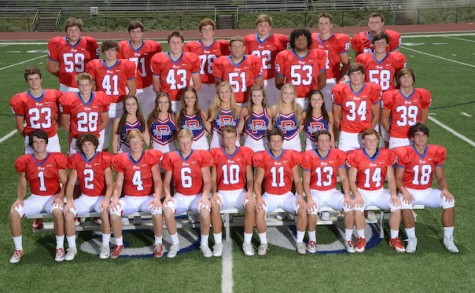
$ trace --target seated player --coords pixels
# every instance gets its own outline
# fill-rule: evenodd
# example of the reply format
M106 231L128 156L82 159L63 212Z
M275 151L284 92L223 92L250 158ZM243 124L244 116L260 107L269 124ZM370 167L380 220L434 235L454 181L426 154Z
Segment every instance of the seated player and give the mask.
M64 210L66 233L69 248L65 260L73 260L77 253L75 237L76 230L74 221L75 217L81 217L90 212L95 212L100 214L101 221L102 241L102 245L100 249L100 258L105 259L109 257L110 253L109 243L110 243L111 232L108 209L113 189L113 178L111 166L112 155L106 152L100 152L98 138L93 134L81 134L77 140L77 149L81 150L68 158L68 166L71 171L69 177L66 190L67 201ZM77 182L79 183L81 194L79 198L73 200L74 189Z
M208 198L210 194L211 182L210 168L212 163L212 158L208 151L200 150L192 150L193 135L191 131L183 128L177 135L177 139L180 150L165 154L162 163L162 167L165 171L164 187L165 199L163 204L165 217L173 218L175 214L180 214L189 211L199 213L200 219L201 240L200 249L205 257L210 257L214 255L209 247L208 242L210 227L210 203ZM168 256L170 257L170 251L175 256L179 249L178 242L178 238L172 239L173 243ZM172 199L171 190L172 178L176 192ZM176 227L173 231L168 228L169 234L176 234Z
M347 162L350 167L349 172L349 177L350 187L354 197L355 225L358 236L358 240L353 250L347 246L348 252L357 252L361 253L365 251L366 241L364 231L365 224L364 211L367 207L373 205L385 210L389 209L391 213L389 223L391 237L389 243L396 251L402 253L405 251L404 246L398 236L401 219L401 202L397 194L393 165L395 161L394 153L390 150L384 148L378 149L380 136L378 132L373 129L368 129L362 132L363 148L348 153L347 158ZM352 239L353 229L345 229L346 242ZM384 183L387 176L389 190L384 190Z
M394 149L397 157L396 174L396 182L402 196L402 202L401 207L403 220L408 240L406 252L411 253L415 253L417 246L417 239L415 233L415 221L412 209L414 205L422 205L433 208L442 208L442 222L444 233L444 238L443 243L447 250L452 253L460 252L454 243L453 235L455 219L455 200L453 195L449 192L445 172L443 165L447 156L446 149L441 146L428 144L429 134L428 126L418 123L410 127L410 136L413 142L413 146L406 146ZM440 189L435 189L431 188L434 174L437 179Z
M111 254L111 258L118 258L124 248L122 233L122 223L120 217L129 215L136 212L146 212L152 215L154 233L155 237L154 246L154 256L158 258L163 255L162 232L163 232L161 195L162 183L159 167L159 163L162 156L161 152L157 150L143 150L144 138L142 133L134 129L129 132L127 139L130 146L130 152L125 153L121 153L113 157L112 164L114 169L117 173L113 192L113 196L110 206L110 216L116 244ZM174 219L168 219L166 222L168 228L172 220L174 224ZM124 196L119 199L122 192Z
M247 147L236 147L236 141L238 138L236 128L227 125L221 132L224 148L215 148L210 151L213 161L211 172L211 220L215 244L213 251L213 256L221 256L223 247L222 242L222 228L221 209L234 208L245 209L244 236L243 250L246 255L253 255L254 253L251 242L255 220L255 201L253 193L254 175L252 167L252 159L254 151Z
M67 179L66 166L67 168L67 157L60 153L51 153L47 152L48 136L44 130L33 130L29 136L29 145L33 150L33 154L26 154L19 157L15 162L15 168L19 175L17 197L16 201L12 204L10 212L10 228L15 248L14 252L9 263L18 263L23 255L22 234L22 228L21 221L22 217L27 217L34 214L45 212L53 215L54 221L54 231L56 239L56 245L55 260L58 262L65 260L64 240L63 197ZM27 189L27 182L30 188L31 194L27 199L24 199Z
M267 254L268 246L266 232L266 214L278 208L282 208L289 213L297 213L296 225L297 235L297 252L300 254L306 254L306 247L303 240L307 223L307 209L303 194L302 182L300 178L299 167L301 160L300 153L289 149L285 150L282 148L284 139L283 133L278 128L274 128L267 133L267 138L269 145L269 151L262 151L255 154L253 158L253 165L257 169L255 177L254 190L256 197L257 210L256 213L256 226L261 244L258 248L258 255L263 256ZM292 182L296 187L296 196L291 192Z
M303 170L303 189L307 196L308 222L308 227L309 241L307 245L307 251L311 253L316 253L317 249L316 234L317 214L323 207L330 207L337 211L344 209L345 215L345 229L352 230L354 220L353 201L350 195L349 184L345 165L346 157L346 153L338 149L331 148L332 144L331 135L328 130L318 130L315 134L315 140L317 145L317 149L308 150L303 153L301 166ZM344 194L336 189L338 175L341 179L341 183ZM346 242L346 247L354 247L350 239L350 243Z

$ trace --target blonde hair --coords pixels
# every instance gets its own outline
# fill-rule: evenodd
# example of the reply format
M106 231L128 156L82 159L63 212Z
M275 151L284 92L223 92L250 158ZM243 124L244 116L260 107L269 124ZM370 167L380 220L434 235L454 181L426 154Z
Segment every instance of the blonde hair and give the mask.
M132 130L128 132L127 137L127 142L131 142L129 141L134 138L139 138L143 141L144 141L144 137L142 132L141 132L136 129L132 129Z
M272 17L266 14L262 14L258 16L255 23L256 25L256 27L259 23L266 22L272 27L273 21L272 22Z
M232 115L235 119L239 117L239 113L237 112L235 108L236 104L233 90L231 86L228 82L222 81L224 82L222 82L216 86L216 91L214 103L209 107L209 120L211 121L215 119L221 109L221 100L219 97L219 93L220 89L227 86L230 90L231 92L231 96L230 100Z
M182 138L189 138L193 139L193 133L188 129L182 129L178 132L177 136L177 140L180 140Z
M264 108L266 108L266 104L267 96L263 87L264 86L258 85L253 85L249 90L249 109L252 111L253 106L255 105L252 99L252 96L253 92L258 91L262 92L263 97L262 106Z
M281 88L279 92L279 101L277 104L277 115L279 115L281 110L282 104L283 103L282 100L283 92L287 89L291 89L294 93L294 98L292 102L291 103L292 109L296 116L297 117L301 117L301 112L302 110L300 106L299 108L299 105L296 100L296 92L295 88L292 84L288 83L285 83Z

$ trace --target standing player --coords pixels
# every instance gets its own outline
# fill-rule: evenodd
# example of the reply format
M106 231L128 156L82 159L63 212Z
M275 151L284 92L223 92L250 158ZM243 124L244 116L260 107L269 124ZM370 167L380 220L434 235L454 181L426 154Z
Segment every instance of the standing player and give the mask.
M244 237L243 249L245 254L250 256L254 254L251 242L255 219L255 201L253 193L254 175L252 164L253 150L247 147L236 147L236 141L238 138L235 127L227 126L222 130L221 134L223 138L224 148L215 148L210 151L213 160L211 172L211 220L215 245L213 248L213 256L221 256L223 247L222 242L222 228L221 209L236 208L245 210Z
M105 131L103 148L107 149L111 135L113 119L122 115L123 109L123 101L127 95L130 96L135 96L136 90L135 77L136 65L131 61L117 58L119 47L117 42L110 40L106 40L101 45L101 51L104 55L104 60L94 60L87 65L87 72L90 73L95 83L94 89L98 91L103 91L108 96L110 101L109 112L109 122Z
M361 139L358 135L364 130L370 128L375 128L379 121L380 102L381 92L381 87L376 84L364 82L364 67L360 64L351 64L349 70L349 76L350 82L336 85L332 90L333 96L333 112L334 122L337 128L341 130L340 134L338 148L346 152L361 148Z
M428 144L429 134L428 126L418 123L410 127L410 136L413 142L413 146L405 146L394 150L397 156L396 177L396 182L402 196L402 212L403 220L408 240L406 252L411 253L415 253L417 246L417 239L415 233L415 222L412 210L413 206L420 204L433 208L442 208L442 222L444 233L444 238L443 243L447 250L452 253L460 252L454 243L453 235L455 219L455 200L453 195L449 191L445 171L443 165L445 161L447 153L445 148L441 146ZM431 188L434 174L437 180L440 189L435 189Z
M353 36L351 41L352 45L352 48L355 52L355 57L362 53L373 52L374 49L372 41L373 38L376 33L384 32L389 36L390 42L387 43L391 45L386 48L388 52L398 51L401 43L401 38L400 33L390 30L384 30L384 18L382 14L378 13L371 13L368 19L368 25L369 31L361 32Z
M165 171L164 187L165 199L163 204L164 208L165 217L173 218L175 214L180 214L190 210L199 214L200 218L201 241L200 248L205 257L210 257L214 255L209 247L208 242L210 227L210 210L211 206L208 198L210 194L211 184L210 168L212 164L212 158L209 152L201 150L192 150L193 135L192 132L186 129L182 129L177 136L177 140L180 147L179 151L167 153L164 157L162 163L162 167ZM171 252L174 257L178 251L178 238L174 239L172 238L173 244L168 255L169 258ZM172 199L171 191L172 184L174 185L176 192ZM176 234L176 227L172 230L168 229L170 234Z
M306 97L309 91L313 89L318 89L322 90L326 84L327 55L322 49L310 49L312 46L312 39L310 31L303 29L296 29L291 32L290 39L290 44L291 50L286 50L282 51L277 55L275 63L276 73L276 86L279 90L285 83L290 83L295 87L296 93L297 101L304 111L307 107L308 101Z
M346 155L342 150L332 148L331 132L324 130L318 130L314 135L318 148L305 151L302 156L302 161L301 166L303 170L303 190L307 196L308 226L309 241L307 245L307 251L314 254L317 250L316 234L317 214L323 207L330 207L338 211L343 209L345 213L344 223L346 228L352 230L354 221L353 201L350 195L349 184L347 174L345 167ZM338 175L341 179L341 183L344 194L336 189ZM351 240L345 243L346 247L351 250L354 246Z
M35 130L40 129L46 132L48 136L47 152L61 152L58 134L57 135L58 127L57 119L58 113L58 103L61 93L59 90L45 89L42 88L42 75L40 69L33 67L27 67L24 72L24 78L28 85L28 90L17 94L11 98L9 103L15 116L16 128L19 134L25 138L25 153L28 154L34 153L29 140L29 135Z
M81 19L70 17L65 22L64 28L66 33L66 37L53 37L48 43L48 57L46 65L46 70L55 76L59 78L60 87L60 91L64 92L73 91L78 91L76 80L76 74L81 73L86 71L86 66L91 60L99 58L99 54L97 41L91 37L81 37L81 31L83 27L83 23Z
M98 138L92 134L81 134L77 140L77 149L80 151L69 157L68 162L68 167L71 171L68 180L66 191L67 201L64 208L64 212L66 235L69 247L65 260L73 260L77 253L75 237L76 232L74 220L77 216L81 217L90 212L100 213L101 220L102 240L102 245L100 249L100 258L105 259L109 257L110 253L110 244L111 230L108 210L114 183L111 167L111 162L112 156L106 152L98 152L99 142ZM79 198L73 200L74 189L77 182L79 183L81 194Z
M67 165L67 157L60 153L51 153L47 152L48 136L44 130L34 130L29 135L29 145L33 150L33 154L28 154L20 156L15 162L15 168L19 175L18 187L16 200L12 205L10 212L10 227L15 249L9 263L18 263L23 255L22 236L22 228L21 221L22 217L44 212L52 214L54 219L54 229L56 240L56 245L55 260L59 262L65 260L64 240L63 197L67 179L66 167ZM27 182L29 186L31 194L26 200L24 198L27 191Z
M135 79L136 85L136 96L143 112L146 118L153 108L155 99L155 93L152 86L153 80L150 65L150 61L153 55L162 51L162 45L155 41L143 39L144 29L143 24L137 20L132 20L128 26L128 31L131 39L119 42L119 51L117 57L119 59L128 59L136 64L136 75Z
M389 134L389 148L393 149L401 146L410 145L409 132L409 128L417 123L425 124L427 122L429 109L432 97L430 92L426 89L414 87L415 79L415 72L410 68L403 68L396 74L396 78L398 89L389 90L383 93L382 100L383 108L381 118L381 124Z
M323 95L325 98L325 104L327 111L331 111L332 106L331 99L331 89L337 84L345 80L345 76L348 72L349 65L350 65L348 53L350 49L350 38L348 35L340 33L332 34L333 22L333 17L329 14L323 13L319 15L318 22L318 28L321 33L312 33L313 42L312 49L318 48L324 50L327 55L327 66L326 86L321 90Z
M384 148L378 149L380 135L375 129L368 129L362 132L363 148L348 153L347 158L347 162L350 168L348 176L351 190L354 196L354 201L355 205L354 209L356 230L358 235L358 240L354 248L354 251L361 253L365 250L366 241L364 231L365 223L364 210L369 206L374 205L381 209L389 209L391 212L389 223L391 237L389 243L397 252L405 252L404 246L398 236L401 219L401 202L397 194L396 184L393 166L395 159L394 153L390 150ZM347 242L352 239L353 229L345 229L345 236ZM387 177L389 190L384 190L384 183Z
M215 40L214 37L216 29L216 24L212 19L206 18L199 22L199 30L201 34L201 40L188 42L184 45L183 52L192 52L199 56L201 66L200 67L200 74L201 86L197 94L200 98L198 107L204 111L207 111L210 105L214 102L215 86L215 78L213 74L213 63L217 57L229 55L229 41L225 40Z
M271 212L277 208L281 208L290 213L297 213L297 220L296 224L297 236L296 244L298 254L306 254L306 247L303 240L307 223L307 211L299 169L299 165L301 161L300 153L292 150L286 150L282 149L284 137L282 132L275 127L267 133L267 138L269 145L269 151L262 151L255 154L253 158L253 165L257 170L255 177L254 187L254 191L256 198L257 209L256 216L256 226L261 244L258 248L258 255L262 256L266 255L268 247L266 232L266 225L265 218L267 213ZM294 183L296 188L296 196L291 191L292 183Z
M213 65L213 70L216 82L216 86L225 81L231 85L235 96L235 100L238 105L247 105L248 99L248 90L254 85L263 85L262 68L262 63L260 59L253 55L249 55L245 54L244 39L239 36L235 36L230 39L230 55L217 58Z
M200 75L200 62L198 57L196 54L188 52L183 52L184 38L182 34L178 31L174 31L167 37L169 52L163 52L155 54L151 60L151 68L153 75L153 88L156 93L163 92L167 92L170 96L172 102L171 107L173 113L180 111L179 91L192 85L198 92L201 86Z
M255 24L256 24L257 33L246 35L244 38L245 48L249 53L258 57L262 60L262 67L264 87L267 97L269 97L268 102L270 106L277 104L279 95L278 94L278 90L275 85L275 59L277 54L287 48L289 40L287 36L280 34L275 34L271 32L272 28L272 17L265 14L262 14L257 17Z
M99 140L99 144L96 150L101 151L104 141L104 131L109 121L109 98L101 91L92 92L93 84L91 75L87 73L81 73L76 76L76 83L80 92L67 92L62 95L59 100L61 113L61 123L64 130L73 137L68 151L70 155L81 151L76 144L78 138L81 134L90 133L96 136Z

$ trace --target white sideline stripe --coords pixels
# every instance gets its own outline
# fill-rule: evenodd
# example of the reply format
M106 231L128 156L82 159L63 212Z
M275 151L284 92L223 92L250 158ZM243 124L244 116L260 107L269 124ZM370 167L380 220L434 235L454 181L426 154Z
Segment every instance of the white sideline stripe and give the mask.
M0 45L6 45L4 46L11 45L46 45L47 43L46 41L42 42L37 42L33 41L31 42L0 42Z
M475 43L475 40L470 40L459 38L458 38L451 36L446 36L445 38L453 39L458 40L469 42L471 42Z
M16 132L18 131L14 130L12 131L6 135L1 138L0 139L0 143L4 142L6 140L16 134Z
M430 116L429 115L428 119L457 137L466 142L470 145L474 147L475 147L475 142L473 141L451 128L434 118Z
M233 275L232 246L232 241L231 239L227 239L223 242L224 248L223 247L222 264L222 271L221 292L224 293L232 293L233 291Z
M404 34L402 35L403 39L406 38L418 38L437 37L444 37L463 36L475 36L475 33L457 33L439 34L425 34L417 33L417 35L408 35ZM404 45L404 43L401 44Z
M465 112L461 112L462 115L467 117L471 117L473 116Z
M38 59L43 58L44 58L48 55L43 55L30 59L14 64L12 64L8 66L1 68L0 67L0 71L16 66L22 64Z
M454 60L446 58L440 56L427 53L421 51L406 47L403 48L417 53L418 53L432 57L440 59L451 62L466 66L470 67L475 68L475 65L470 64Z

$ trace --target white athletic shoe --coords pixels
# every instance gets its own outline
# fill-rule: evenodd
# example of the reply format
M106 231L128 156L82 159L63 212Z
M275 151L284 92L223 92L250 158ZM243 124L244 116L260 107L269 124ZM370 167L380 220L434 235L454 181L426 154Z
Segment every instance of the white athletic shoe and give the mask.
M258 255L261 256L265 256L267 253L268 248L268 244L266 243L264 244L260 244L258 248Z
M305 243L302 242L300 243L297 242L296 245L297 249L297 253L301 255L305 255L306 253L306 247Z
M354 244L352 240L348 240L346 241L345 242L345 247L348 253L352 254L355 253L355 249Z
M100 259L106 259L110 257L110 248L107 244L107 246L102 245L101 248L101 250L99 255Z
M64 259L67 261L71 261L74 260L75 257L77 253L77 248L69 248L68 247L67 252Z
M314 241L312 240L308 242L307 247L307 252L312 253L316 253L317 251L317 243Z
M207 244L204 244L200 246L200 249L203 254L204 257L208 258L214 255L213 254L213 253Z
M179 249L179 244L172 244L168 250L167 256L168 258L172 258L176 257L177 254L180 248Z
M23 250L14 250L14 252L11 258L10 259L10 263L14 264L19 262L20 261L22 256L23 256Z
M329 221L330 219L330 212L322 212L321 217L320 217L322 221Z
M282 221L285 219L286 213L284 212L280 212L276 214L275 217L277 220Z
M246 256L253 256L255 253L254 248L251 242L244 242L242 246L243 251Z
M217 257L221 257L223 253L223 243L218 243L220 244L215 244L213 247L213 256Z
M417 245L417 238L408 238L407 240L406 253L414 253L416 251Z
M64 248L57 248L55 251L55 261L58 262L62 262L65 258L65 253Z
M444 237L443 243L447 250L452 253L458 253L459 251L455 244L454 243L454 238L452 237Z

